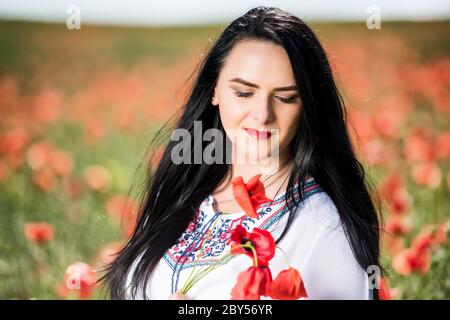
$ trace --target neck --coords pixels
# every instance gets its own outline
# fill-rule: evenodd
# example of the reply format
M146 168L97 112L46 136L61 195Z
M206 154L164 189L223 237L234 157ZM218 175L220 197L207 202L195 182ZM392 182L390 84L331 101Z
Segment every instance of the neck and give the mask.
M231 170L213 192L215 197L221 201L219 202L229 202L234 201L234 198L230 181L236 177L243 176L244 182L248 182L250 178L258 174L262 173L260 179L263 183L266 191L266 195L270 198L274 198L279 192L287 186L288 178L291 173L292 165L292 161L290 159L278 162L280 165L275 168L270 168L271 172L267 170L267 166L251 164L246 165L233 163Z
M231 174L232 179L241 175L245 182L257 174L261 174L261 180L263 181L265 177L277 175L287 167L285 166L290 166L292 162L289 156L287 149L283 150L275 155L276 154L272 154L267 157L264 157L259 159L254 155L249 157L250 159L246 158L245 161L239 161L237 153L233 147L233 160Z
M265 178L273 176L279 176L280 174L284 175L289 173L288 167L291 167L291 161L282 161L275 165L269 165L269 166L262 164L233 164L231 172L232 179L241 175L246 183L249 179L258 174L261 174L261 179L263 182Z

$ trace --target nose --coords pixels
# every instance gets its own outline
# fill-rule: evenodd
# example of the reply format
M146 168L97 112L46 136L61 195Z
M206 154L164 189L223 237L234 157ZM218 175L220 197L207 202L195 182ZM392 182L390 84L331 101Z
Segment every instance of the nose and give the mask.
M262 101L258 102L254 109L253 108L251 116L258 124L264 124L269 123L274 120L273 119L274 116L270 99L265 99Z

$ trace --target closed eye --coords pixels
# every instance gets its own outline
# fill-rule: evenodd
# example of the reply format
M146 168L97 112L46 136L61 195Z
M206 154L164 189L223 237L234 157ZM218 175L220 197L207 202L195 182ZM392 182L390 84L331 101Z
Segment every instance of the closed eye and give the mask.
M287 97L289 98L279 96L275 96L277 99L284 103L294 103L297 101L298 95L293 95L295 96ZM253 96L253 94L252 92L248 92L236 91L234 93L237 97L246 98Z
M251 92L246 92L236 91L234 92L237 97L238 97L246 98L251 96L254 94Z
M274 96L277 98L282 102L285 103L295 103L298 97L298 95L295 95L287 98L279 96Z

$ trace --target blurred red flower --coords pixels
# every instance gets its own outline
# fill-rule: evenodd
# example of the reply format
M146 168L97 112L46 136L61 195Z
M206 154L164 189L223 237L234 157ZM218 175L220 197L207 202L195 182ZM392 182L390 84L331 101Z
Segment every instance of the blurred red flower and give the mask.
M61 101L62 100L59 93L53 89L44 89L39 95L34 98L33 107L34 114L32 118L44 124L48 124L56 120L60 113Z
M72 171L74 166L74 163L72 158L67 152L59 150L54 150L50 155L49 163L56 175L61 176L65 176L69 175Z
M433 243L434 238L433 231L430 226L427 226L423 228L423 229L412 241L412 247L421 252L430 249Z
M429 161L434 160L435 156L434 149L432 142L432 138L430 133L426 130L422 128L415 128L406 138L404 142L404 154L407 161L411 163L418 162L425 162Z
M381 278L379 291L378 292L378 296L379 300L392 300L393 297L390 289L385 278Z
M22 166L24 158L23 154L25 147L28 142L29 138L29 134L24 128L20 127L15 127L8 130L2 134L0 134L0 156L3 155L7 162L10 169L15 170Z
M90 189L97 191L102 191L106 190L109 186L111 178L109 173L104 167L97 165L91 165L84 170L84 178L87 185Z
M122 224L122 230L125 237L130 237L134 231L136 223L137 216L138 204L133 200L124 195L114 195L107 201L106 206L106 210L109 216L115 221Z
M436 138L435 147L435 151L438 158L449 160L450 158L450 130L447 131L442 133Z
M377 107L377 109L372 118L374 128L377 130L380 135L390 138L394 137L399 131L401 125L405 119L405 116L398 107L390 104L382 104Z
M40 243L45 243L51 241L54 237L54 228L51 224L44 222L29 222L31 223L26 223L24 229L25 235L28 240L32 242L42 244Z
M439 167L436 162L432 161L431 162L421 163L415 165L412 169L412 177L415 183L419 186L423 186L427 187L431 189L436 189L440 185L442 178L442 173Z
M35 143L29 147L26 156L27 163L33 171L33 182L44 191L50 191L53 187L56 176L68 176L72 171L74 166L74 162L71 156L67 152L59 150L48 141L41 141Z
M407 248L400 251L393 257L392 266L396 272L405 276L410 274L415 271L418 271L422 274L426 274L430 267L432 252L447 241L448 222L447 221L442 224L423 227L422 231L414 238L410 248Z
M5 161L0 160L0 183L6 181L9 172L8 171L8 167Z
M71 294L75 294L79 299L86 299L90 298L94 290L97 286L97 278L93 269L89 264L82 262L75 262L67 267L66 272L64 279L64 283L57 286L57 294L63 298L68 298Z
M431 252L428 250L421 251L414 247L410 247L402 250L395 255L392 261L392 266L395 271L400 274L406 276L410 275L414 271L418 271L422 274L426 274L429 270L431 258Z
M422 231L414 238L412 242L412 246L418 248L419 250L432 249L436 249L440 246L447 243L447 233L449 229L450 220L447 220L442 223L424 226Z
M124 244L122 242L118 241L117 242L113 242L108 244L101 249L98 256L98 259L101 264L104 265L108 264L114 261L117 256L116 255L121 249L122 248Z
M131 236L134 232L136 228L137 223L136 219L130 219L130 220L122 225L122 230L123 234L126 238L130 238Z
M128 221L136 216L137 205L133 199L131 199L124 195L113 195L106 203L106 210L109 216L113 219L118 222L123 221L123 220Z
M31 169L36 170L42 169L44 167L49 164L50 155L54 147L49 142L45 141L40 141L31 145L28 149L26 157L27 162Z
M35 185L39 187L42 190L46 192L50 192L54 187L56 182L54 173L48 168L47 167L42 169L41 169L32 173L32 179Z
M449 191L450 189L450 170L447 175L447 179L446 177L447 183L447 187Z
M395 214L404 214L410 209L412 200L410 195L406 188L403 188L395 190L391 197L390 209L390 213L391 212Z
M393 174L388 177L382 184L380 188L382 198L388 203L390 207L390 211L395 214L402 214L408 211L411 203L411 199L409 194L405 186L404 178L398 174Z
M28 140L28 135L24 128L17 127L8 130L0 136L0 154L4 154L8 156L13 156L18 154L22 152Z
M438 246L446 244L448 240L447 235L447 233L450 228L450 219L439 224L435 227L434 233L433 244L436 246Z
M150 165L153 171L157 168L159 164L162 159L165 150L165 146L163 145L159 145L161 146L157 146L149 156L150 156Z
M390 233L396 235L403 235L407 234L411 231L411 227L408 220L397 215L392 215L387 219L385 230Z

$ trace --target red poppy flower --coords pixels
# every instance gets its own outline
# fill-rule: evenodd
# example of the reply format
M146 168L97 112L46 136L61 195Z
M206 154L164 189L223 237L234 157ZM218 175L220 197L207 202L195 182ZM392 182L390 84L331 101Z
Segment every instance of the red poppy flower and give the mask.
M380 284L380 288L378 293L379 299L380 300L392 300L392 295L385 279L383 278L381 278Z
M274 257L276 245L272 235L269 231L257 228L253 228L252 232L250 234L242 225L238 225L235 229L231 235L231 254L245 254L253 259L254 255L252 250L248 248L242 248L241 246L249 241L253 247L255 249L258 261L258 265L267 266L269 261Z
M8 176L8 173L9 169L5 161L0 160L0 183L5 182Z
M53 172L48 168L44 168L41 170L37 171L32 174L32 179L35 185L43 191L48 192L52 191L55 186L56 182L55 176Z
M398 273L404 276L408 276L415 271L419 271L423 275L427 273L429 269L431 261L431 251L427 249L425 250L420 250L414 247L404 249L399 252L393 257L392 264L393 269Z
M426 162L417 164L412 167L412 177L414 182L419 186L424 186L429 188L434 189L438 188L441 183L442 179L442 172L438 165L436 161Z
M75 262L67 267L66 274L64 278L64 282L60 284L56 287L57 294L63 298L68 298L75 293L79 299L89 299L92 295L94 291L97 286L97 277L93 268L89 264L82 262Z
M246 270L239 273L236 285L233 288L231 294L231 300L259 300L262 295L267 296L269 288L272 281L272 277L270 269L267 267L256 267L252 266Z
M137 212L137 205L134 200L124 195L113 195L106 203L106 212L117 222L123 222L123 221L127 222L134 219Z
M31 168L35 171L42 169L49 163L51 155L55 148L50 142L46 141L41 141L35 143L29 147L26 157L28 163Z
M273 201L265 196L265 189L263 184L260 180L261 173L252 177L246 185L241 176L234 178L232 182L233 190L233 194L236 201L246 214L247 215L253 218L258 218L257 210L258 210L261 204L268 202Z
M104 191L110 186L111 178L110 173L103 167L99 165L91 165L84 170L84 175L85 181L88 187L95 191Z
M404 219L400 216L396 215L391 215L388 219L385 228L387 232L396 235L404 235L410 233L411 229L410 225L409 220Z
M109 264L113 262L117 257L118 252L122 249L124 244L120 241L116 241L108 244L101 249L99 253L98 258L99 262L103 265Z
M23 128L17 127L10 130L0 135L0 154L5 154L9 158L14 156L21 155L23 150L24 150L28 140L29 139L28 134Z
M59 176L68 176L73 170L74 166L74 162L70 154L64 151L58 150L54 150L50 155L50 164L55 174Z
M433 229L427 226L413 239L412 243L412 247L414 248L420 253L429 249L430 249L433 243Z
M450 219L449 221L445 221L437 225L435 228L433 243L433 244L437 246L442 245L447 243L447 230L449 230L450 228Z
M383 183L380 190L383 198L390 206L390 211L395 214L402 214L406 213L409 209L411 205L411 198L406 188L406 184L403 177L399 174L395 174L388 177Z
M44 222L34 222L32 223L26 223L25 226L25 235L27 239L35 243L45 243L51 241L54 237L54 229L52 225L48 223Z
M57 119L60 114L62 103L62 98L60 94L56 90L52 89L47 89L42 91L39 95L34 98L34 102L32 106L33 110L33 119L34 119L44 124L48 124L53 122Z
M273 299L282 300L296 300L302 297L307 297L307 294L304 285L303 281L298 270L294 268L290 267L289 269L281 271L277 276L273 282L271 283L268 295Z

